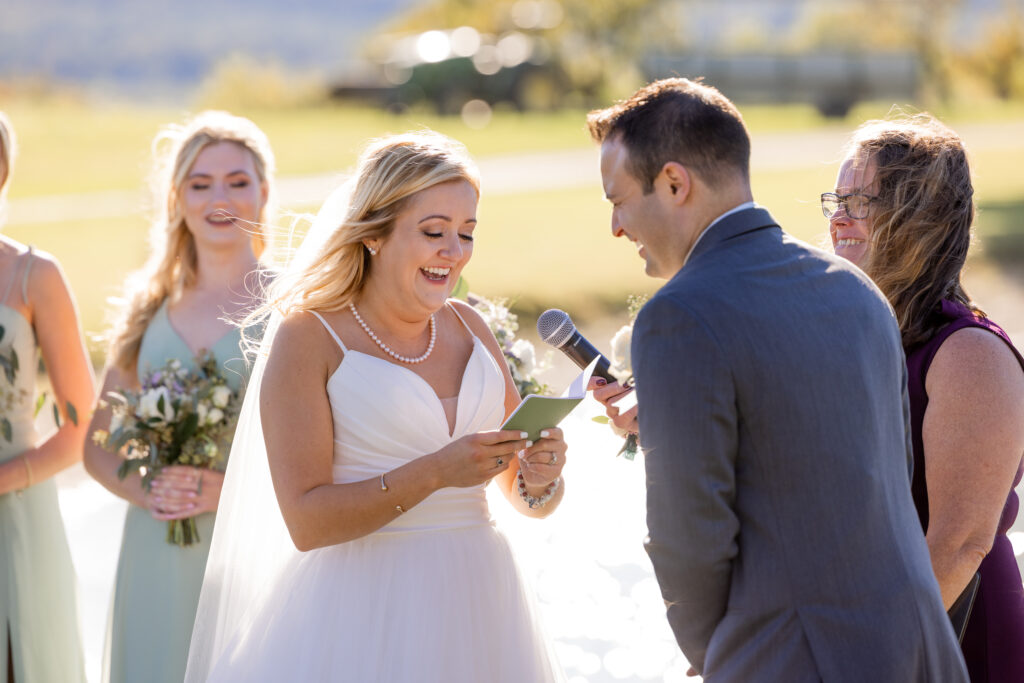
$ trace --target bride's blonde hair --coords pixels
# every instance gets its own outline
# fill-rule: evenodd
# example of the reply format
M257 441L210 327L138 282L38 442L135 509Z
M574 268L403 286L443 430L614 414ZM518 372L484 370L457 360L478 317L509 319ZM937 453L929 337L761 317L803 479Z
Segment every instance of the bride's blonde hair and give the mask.
M260 259L266 248L265 227L273 206L273 181L275 161L267 136L250 120L221 111L206 111L197 115L182 126L172 125L160 131L154 140L153 151L157 161L152 180L157 212L150 231L150 254L145 266L126 283L126 305L113 329L108 358L119 368L131 371L135 365L144 332L165 299L176 300L185 289L195 284L197 277L197 252L194 238L186 225L180 196L188 174L200 153L208 146L223 142L230 142L241 146L251 154L260 183L267 188L267 199L260 212L257 223L250 227L254 254Z
M294 312L314 310L328 312L342 309L359 294L372 267L372 258L364 244L372 240L385 241L392 233L396 218L414 194L440 184L460 180L468 181L479 195L478 173L464 146L440 134L426 131L392 136L373 141L360 158L347 204L340 216L340 222L330 233L319 252L279 276L270 287L265 304L249 319L262 319L274 311L286 316Z

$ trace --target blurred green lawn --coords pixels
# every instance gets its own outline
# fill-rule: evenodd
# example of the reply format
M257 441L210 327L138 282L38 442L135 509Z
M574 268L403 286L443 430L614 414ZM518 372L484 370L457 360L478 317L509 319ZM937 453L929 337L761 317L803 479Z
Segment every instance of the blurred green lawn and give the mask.
M483 194L474 257L464 273L474 292L510 298L527 317L551 305L565 308L582 320L612 311L624 315L626 295L653 291L659 283L648 279L631 243L609 237L610 207L604 202L596 162L589 187L490 196ZM18 101L4 105L15 126L21 149L12 178L10 198L144 188L149 165L149 143L159 126L183 119L184 114L166 109L144 109L127 105L89 105L73 100ZM281 176L349 170L368 138L427 126L462 140L477 159L499 155L590 147L582 111L524 114L497 111L488 128L476 131L455 118L441 118L420 111L397 116L367 109L328 106L302 110L240 111L261 125L273 143ZM141 206L137 216L6 226L5 233L55 254L61 260L79 303L86 332L94 337L105 329L106 298L119 295L124 277L145 259L148 222ZM754 172L754 198L769 208L788 232L821 247L827 230L817 202L818 194L833 187L836 164L822 163L806 168ZM1020 148L988 148L972 155L981 207L978 226L980 234L1019 235L1024 221L1024 186L1018 171ZM753 133L811 130L836 123L823 120L810 107L744 107L744 114ZM945 115L947 122L1024 119L1024 106L983 107L970 112L952 109ZM866 118L884 116L889 107L870 104L857 108L843 124L849 130ZM821 160L838 158L839 150L821 150ZM99 361L103 346L93 341L94 358ZM293 211L316 207L284 207Z

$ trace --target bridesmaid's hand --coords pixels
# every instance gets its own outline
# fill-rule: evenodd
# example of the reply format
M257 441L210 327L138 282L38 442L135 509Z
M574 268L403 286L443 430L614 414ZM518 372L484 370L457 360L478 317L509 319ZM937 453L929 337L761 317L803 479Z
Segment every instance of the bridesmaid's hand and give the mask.
M561 429L553 427L542 431L540 439L532 446L521 452L519 456L520 469L529 492L531 488L536 489L543 489L560 476L566 460L567 445L564 439L564 435Z
M163 469L152 481L150 491L146 498L147 505L152 516L160 522L193 517L206 512L216 511L218 505L224 478L223 473L215 470L185 466L171 466Z

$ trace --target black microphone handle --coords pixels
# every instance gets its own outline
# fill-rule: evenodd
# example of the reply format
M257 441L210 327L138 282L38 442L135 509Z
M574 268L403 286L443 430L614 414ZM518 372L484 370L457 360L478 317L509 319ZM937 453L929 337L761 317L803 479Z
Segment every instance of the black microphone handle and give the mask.
M600 357L592 375L602 377L610 383L618 381L610 372L610 361L576 330L563 346L559 347L571 360L581 368L586 368L595 357Z

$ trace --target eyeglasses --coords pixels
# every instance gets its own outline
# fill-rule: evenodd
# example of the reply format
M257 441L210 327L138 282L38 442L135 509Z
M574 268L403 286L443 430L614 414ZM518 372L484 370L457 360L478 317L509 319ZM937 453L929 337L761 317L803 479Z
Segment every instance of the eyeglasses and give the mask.
M822 212L827 219L831 219L842 206L848 218L855 220L867 218L871 202L876 201L878 197L857 193L844 195L828 192L820 195Z

